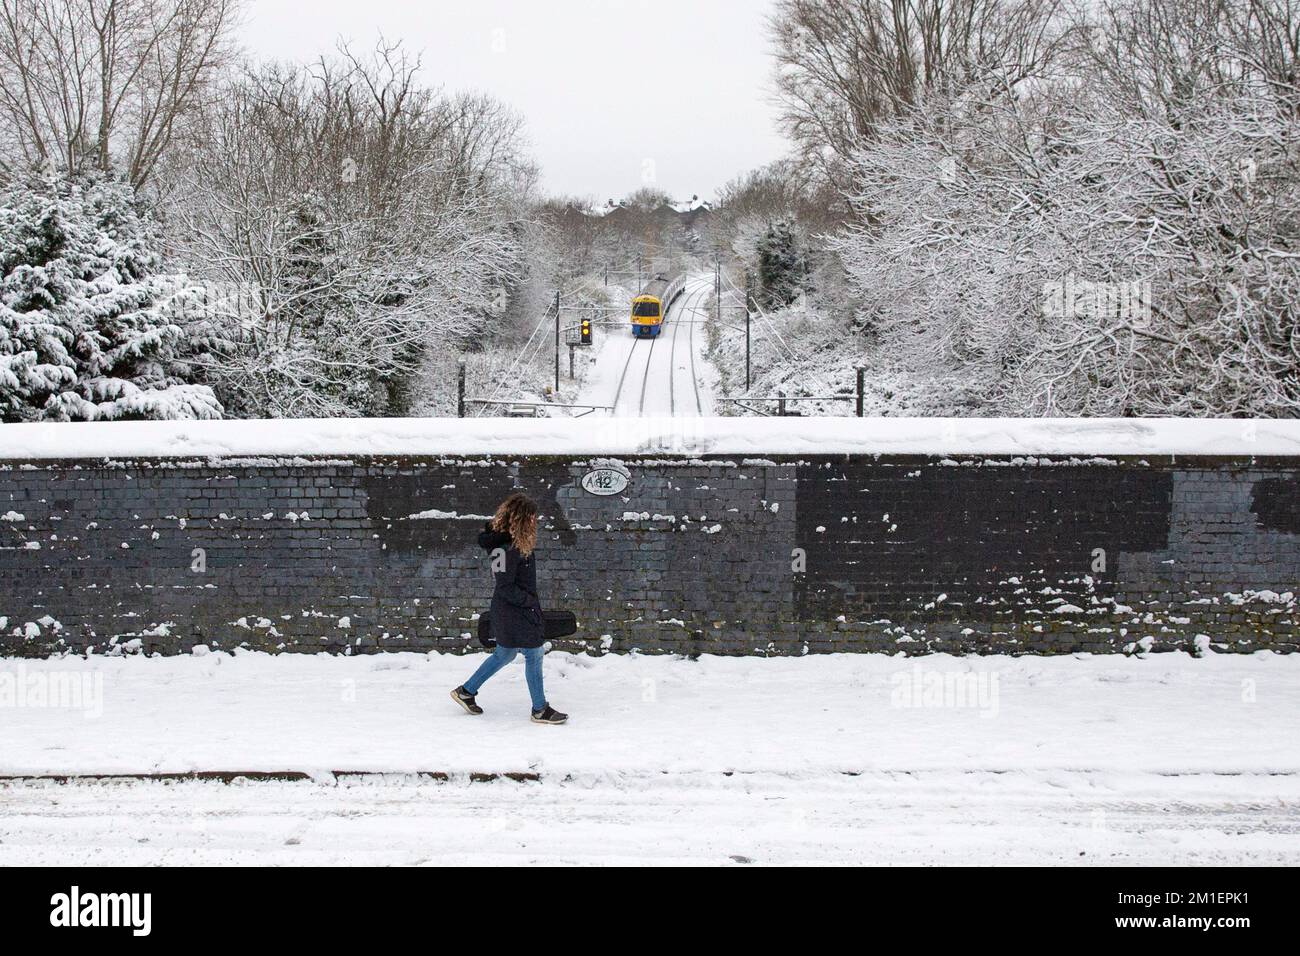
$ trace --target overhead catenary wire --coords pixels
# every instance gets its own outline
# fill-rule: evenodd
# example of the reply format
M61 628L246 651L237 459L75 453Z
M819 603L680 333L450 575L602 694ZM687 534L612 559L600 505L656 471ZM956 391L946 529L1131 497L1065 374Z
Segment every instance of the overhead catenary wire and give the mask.
M792 362L796 361L796 357L793 351L778 330L774 321L762 308L755 299L753 303L759 315L765 323L787 359Z
M757 302L753 301L754 307L758 316L766 324L767 328L778 348L779 352L783 358L793 363L797 361L795 354L785 341L776 328L774 321L770 318ZM751 298L735 286L730 277L723 273L723 279L731 288L734 293L740 296L744 302L747 311Z
M555 303L549 304L530 335L487 397L487 402L494 401L508 382L512 380L515 369L525 368L535 360L547 343L547 335L538 335L555 313ZM560 302L572 301L572 297L579 296L584 292L594 292L596 288L595 283L584 277L568 289L559 293ZM476 415L481 417L487 405L480 405Z
M792 365L798 366L798 358L777 328L775 320L762 309L758 302L754 301L754 307L759 318L764 324L777 347L778 354ZM834 390L834 384L824 377L805 370L802 377L827 390ZM750 297L740 290L724 272L721 277L733 294L741 298L747 310Z
M504 384L512 379L512 374L519 365L522 358L532 344L545 323L551 318L554 306L548 306L539 320L532 333L519 351L515 358L498 381L488 397L488 401L495 400ZM540 341L545 341L544 335Z
M487 397L489 401L496 399L505 383L511 380L515 369L519 367L521 360L531 345L549 316L549 310L541 317L529 338L520 349L511 363L500 377ZM479 414L481 415L481 408Z

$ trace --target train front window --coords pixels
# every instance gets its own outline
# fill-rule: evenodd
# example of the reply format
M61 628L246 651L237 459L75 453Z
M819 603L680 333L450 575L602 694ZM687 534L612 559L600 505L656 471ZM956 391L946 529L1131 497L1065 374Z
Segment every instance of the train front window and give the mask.
M659 305L655 302L636 302L633 308L633 317L658 317L659 313Z

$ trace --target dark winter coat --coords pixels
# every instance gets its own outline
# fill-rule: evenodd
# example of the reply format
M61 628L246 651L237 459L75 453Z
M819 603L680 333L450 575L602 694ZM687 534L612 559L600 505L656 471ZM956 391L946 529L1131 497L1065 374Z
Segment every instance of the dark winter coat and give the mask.
M490 554L497 548L505 549L505 567L494 572L495 583L490 609L490 628L492 638L502 647L529 648L541 647L544 642L544 629L541 603L537 591L535 556L523 557L508 533L495 531L488 522L478 537L479 545Z

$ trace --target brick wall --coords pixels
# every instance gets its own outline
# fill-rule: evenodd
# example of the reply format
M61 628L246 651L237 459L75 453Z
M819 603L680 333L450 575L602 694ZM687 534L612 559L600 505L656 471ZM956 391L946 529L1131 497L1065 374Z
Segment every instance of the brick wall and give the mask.
M1219 650L1295 649L1300 638L1300 467L1294 459L1163 458L1157 461L853 456L623 460L631 481L621 496L600 497L579 487L589 459L575 457L238 460L191 462L158 459L8 462L0 470L0 651L25 655L121 647L177 654L199 644L290 651L460 650L473 646L473 615L489 601L490 574L474 540L483 516L513 487L535 495L544 511L538 563L544 603L574 609L582 624L572 649L730 653L990 651L1031 652L1117 651L1149 638L1155 649L1210 643Z

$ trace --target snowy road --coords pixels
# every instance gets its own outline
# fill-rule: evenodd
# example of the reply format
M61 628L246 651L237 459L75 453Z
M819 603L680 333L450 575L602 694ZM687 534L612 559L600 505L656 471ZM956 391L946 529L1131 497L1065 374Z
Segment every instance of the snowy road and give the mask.
M825 863L952 864L1295 864L1300 856L1300 812L1292 779L1260 776L1247 781L1251 796L1243 799L1241 779L1207 775L1159 778L1138 789L1096 775L952 773L936 772L794 779L777 775L578 775L566 782L472 783L463 775L444 783L400 778L327 782L34 784L0 786L0 865L189 864L454 864L458 863L737 864Z
M0 829L0 863L269 863L631 862L1150 863L1300 864L1300 751L1296 750L1300 655L998 657L909 659L851 654L795 658L547 655L547 694L574 717L565 728L530 725L521 667L510 667L479 695L487 714L468 718L445 695L474 668L481 655L395 654L354 657L242 653L164 658L0 659L0 771ZM310 779L224 783L192 780L93 781L94 774L174 774L194 771L308 774ZM78 707L50 704L59 681L86 688ZM508 773L537 778L471 783L471 775ZM72 783L33 779L46 775L77 775Z
M671 417L695 417L713 414L712 373L703 354L706 340L703 327L713 286L712 274L689 277L683 293L669 310L660 335L654 338L639 339L633 337L626 323L606 331L607 340L600 346L596 367L589 376L582 401L613 406L614 417L662 416Z

